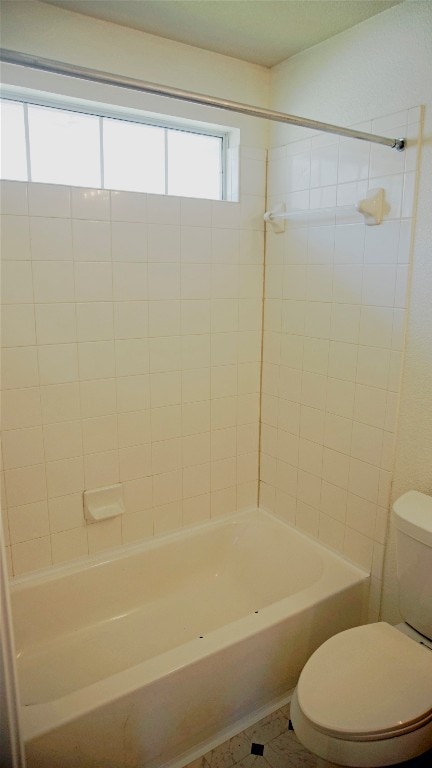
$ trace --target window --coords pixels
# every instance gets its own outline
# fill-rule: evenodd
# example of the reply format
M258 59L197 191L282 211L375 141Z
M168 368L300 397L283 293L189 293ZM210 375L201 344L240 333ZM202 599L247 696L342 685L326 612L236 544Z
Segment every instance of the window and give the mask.
M223 173L224 137L222 133L209 134L193 129L178 128L166 125L153 125L134 119L97 115L19 101L1 99L1 178L78 186L218 199L223 199Z

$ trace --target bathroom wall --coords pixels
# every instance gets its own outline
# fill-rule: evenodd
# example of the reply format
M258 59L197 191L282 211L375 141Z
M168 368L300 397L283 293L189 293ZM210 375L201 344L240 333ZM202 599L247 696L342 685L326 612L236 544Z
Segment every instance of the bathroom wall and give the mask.
M430 419L432 408L430 383L432 375L430 297L432 288L430 264L431 156L431 102L428 82L432 64L432 8L428 2L403 3L275 67L272 72L272 108L342 125L373 126L375 132L390 135L401 126L415 135L419 104L425 105L422 149L419 159L419 192L411 250L412 268L409 280L406 337L401 388L398 383L400 331L404 303L401 276L409 252L409 233L408 184L401 190L402 174L408 169L406 180L413 180L414 155L411 149L403 161L394 151L356 145L340 140L339 153L331 139L317 137L300 144L307 133L277 125L272 128L272 157L277 176L269 177L281 197L292 207L303 207L310 187L311 206L333 204L334 197L328 197L321 179L330 186L353 182L355 196L367 186L383 186L391 200L392 218L378 228L359 228L353 223L350 230L337 223L334 243L328 252L321 238L318 251L314 237L319 227L310 230L309 251L302 235L305 230L291 228L285 238L291 241L284 258L303 253L304 262L286 262L285 303L291 302L281 320L283 332L280 355L300 356L299 348L294 345L293 332L302 322L302 379L308 387L300 391L300 410L311 418L300 420L300 481L298 489L288 483L288 475L279 472L279 502L270 487L275 485L273 462L263 463L264 480L271 480L261 495L261 501L365 565L371 562L374 576L370 618L378 616L383 546L388 541L382 614L387 620L397 620L393 536L386 538L387 501L410 487L431 493L430 455L432 449ZM279 393L267 391L274 383L270 376L262 406L274 421L267 433L267 455L269 442L274 441L276 393L280 402L289 402L285 395L298 387L298 368L289 379L281 366L285 378L279 382ZM280 321L267 302L265 349L267 371L274 353L274 324ZM303 297L293 293L306 270L310 279L300 289L309 292L305 319L294 310L296 300ZM382 423L383 411L375 397L379 393L400 410L398 419ZM278 152L291 171L291 190L278 189ZM328 329L328 305L335 295L323 292L330 289L329 262L333 266L331 291L337 290L339 298ZM275 269L282 256L276 245L268 250ZM391 432L397 432L395 465L391 459ZM402 219L399 223L394 192L402 196ZM287 439L276 447L286 453L297 448ZM295 415L285 407L281 415L286 426ZM321 496L318 491L320 458L327 477L321 476ZM376 485L378 474L385 479L386 493ZM329 233L333 226L327 219L320 233ZM318 385L333 380L325 395ZM390 316L395 323L390 341ZM334 482L342 472L345 482ZM387 384L379 377L390 374ZM355 190L357 178L363 180Z
M233 173L231 193L239 202L222 202L9 182L4 182L2 211L3 311L2 317L4 517L10 572L17 575L257 504L259 405L263 262L263 223L267 132L262 122L186 105L6 67L2 75L8 84L137 109L219 124L241 132L241 147L235 138L230 159L240 172L238 181ZM9 4L3 17L3 46L232 98L263 103L269 73L265 69L37 3ZM127 509L124 517L92 525L83 521L82 490L122 481Z

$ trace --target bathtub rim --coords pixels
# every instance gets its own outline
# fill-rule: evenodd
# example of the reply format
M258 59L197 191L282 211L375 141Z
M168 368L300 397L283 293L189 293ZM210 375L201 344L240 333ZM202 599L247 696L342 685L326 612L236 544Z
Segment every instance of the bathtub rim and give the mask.
M18 592L28 586L35 586L86 570L90 570L119 560L155 549L164 544L170 544L182 539L192 537L211 528L222 527L227 524L235 524L252 515L267 518L289 530L311 544L331 555L356 571L361 575L371 576L371 572L351 560L344 554L326 544L269 511L259 507L251 507L237 512L211 518L189 526L158 534L154 536L109 548L93 555L85 555L68 562L55 564L20 575L9 578L9 586L11 593Z

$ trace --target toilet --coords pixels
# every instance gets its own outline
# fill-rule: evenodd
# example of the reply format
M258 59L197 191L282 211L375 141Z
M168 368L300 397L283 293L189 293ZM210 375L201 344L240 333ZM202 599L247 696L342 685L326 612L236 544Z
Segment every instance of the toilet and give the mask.
M374 768L402 763L423 754L432 748L432 497L410 490L399 498L393 506L393 517L396 530L399 606L404 622L395 627L383 622L356 627L337 634L322 645L309 659L302 671L291 704L291 720L299 741L318 757L320 766L350 766L357 768Z

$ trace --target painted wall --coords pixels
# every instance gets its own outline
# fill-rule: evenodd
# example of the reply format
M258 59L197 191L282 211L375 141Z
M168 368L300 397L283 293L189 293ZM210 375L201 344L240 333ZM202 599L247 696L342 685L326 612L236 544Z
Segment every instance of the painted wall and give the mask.
M347 125L425 105L424 135L419 166L419 192L412 247L412 266L408 316L396 446L396 458L393 473L392 500L409 488L432 492L431 462L432 444L431 416L432 412L432 373L431 316L432 274L430 259L432 237L430 215L432 207L432 190L430 182L432 174L432 109L430 85L430 73L432 69L432 8L429 2L406 2L379 15L338 36L283 63L272 70L272 107L308 117ZM387 546L382 616L391 621L397 620L393 533ZM275 125L272 131L272 147L284 146L290 139L303 138L301 132Z
M3 80L10 85L194 120L221 124L229 129L241 129L241 147L233 147L231 159L240 163L239 202L220 202L8 182L3 184L2 231L3 283L3 449L5 489L3 504L10 570L16 575L256 504L258 483L258 438L263 258L263 224L267 130L266 123L197 107L8 67L3 68ZM270 73L262 68L40 4L6 3L2 24L2 42L4 47L264 105ZM123 481L127 515L102 524L86 525L82 512L82 489Z
M88 17L35 1L2 4L2 47L144 80L266 107L269 97L270 71L263 67ZM187 118L242 128L242 142L247 146L267 147L267 126L264 122L222 111L194 106L160 97L141 96L123 90L104 88L80 81L61 82L61 78L33 75L27 71L23 80L19 71L14 68L2 66L2 82L23 83L30 87L67 93L74 97L106 102L156 113Z

